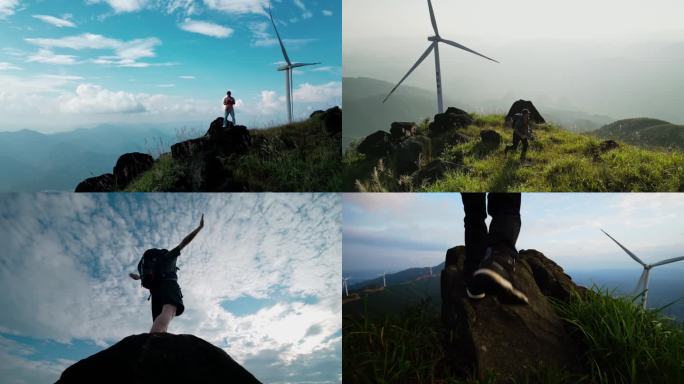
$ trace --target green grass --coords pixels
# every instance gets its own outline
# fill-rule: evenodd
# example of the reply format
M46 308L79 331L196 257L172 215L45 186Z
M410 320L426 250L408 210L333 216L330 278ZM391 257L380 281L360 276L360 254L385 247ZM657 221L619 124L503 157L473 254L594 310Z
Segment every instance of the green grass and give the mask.
M582 296L576 294L566 303L554 302L557 312L565 321L572 335L583 345L585 352L583 359L587 374L578 376L552 368L539 367L507 381L514 383L598 383L602 384L641 383L684 383L684 326L662 315L660 310L643 310L630 299L612 297L610 293L595 288ZM343 374L345 381L357 383L493 383L500 379L493 371L482 381L467 377L451 366L447 351L447 333L440 320L437 306L427 301L401 312L375 316L364 315L353 317L346 314L343 319Z
M252 145L245 154L228 156L219 158L222 166L227 172L232 174L232 181L236 184L245 185L249 191L340 191L342 187L342 172L340 142L339 136L331 136L323 130L319 119L315 118L282 126L257 130L250 130L254 143L261 143L260 137L266 138L266 144ZM152 168L129 185L125 190L146 192L177 190L197 191L201 182L198 177L201 164L193 160L178 164L171 157L169 152L161 155Z
M517 153L504 154L504 145L512 143L512 129L504 127L502 115L475 115L474 124L458 131L474 138L471 142L459 144L441 143L442 138L433 138L433 148L444 148L442 152L433 154L443 160L464 164L464 169L447 172L443 178L427 185L408 185L398 183L400 175L390 173L397 182L387 181L384 190L453 191L509 191L513 192L542 191L684 191L684 152L673 150L641 148L622 143L618 149L602 153L598 149L602 139L593 136L573 133L551 124L537 125L534 130L535 139L531 141L527 156L530 164L524 165L519 161L520 147ZM372 177L374 163L352 150L345 153L344 190L358 190L358 185L366 185ZM483 129L492 129L501 134L504 144L495 149L483 146L479 139L479 132ZM391 159L387 160L386 168L392 169Z

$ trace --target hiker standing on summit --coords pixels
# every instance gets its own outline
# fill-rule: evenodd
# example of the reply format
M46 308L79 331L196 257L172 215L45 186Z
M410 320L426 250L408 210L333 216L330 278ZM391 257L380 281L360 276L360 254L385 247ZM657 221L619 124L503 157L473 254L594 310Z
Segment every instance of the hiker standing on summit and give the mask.
M526 295L514 286L514 280L518 255L516 244L521 226L520 208L521 202L521 193L461 193L465 214L464 220L466 256L464 263L464 268L467 296L471 299L483 299L486 294L493 294L505 299L522 304L528 302ZM488 213L493 218L488 229L485 221Z
M235 117L234 110L235 100L231 95L231 91L227 91L227 93L223 100L224 110L224 118L223 127L227 127L227 121L229 114L231 117L233 125L235 124Z
M528 109L524 109L519 113L517 113L512 116L512 122L513 134L512 145L505 148L505 154L512 150L512 151L516 151L519 143L522 142L522 151L519 160L524 161L526 157L526 153L528 149L528 140L531 135L531 129L529 123L530 117L530 113Z
M145 251L138 265L138 273L129 273L130 277L135 280L141 280L142 286L150 290L153 324L150 333L165 333L174 316L180 316L184 311L184 307L181 290L178 284L176 261L182 249L191 242L204 225L203 215L202 214L199 226L184 238L176 247L171 250L153 248Z

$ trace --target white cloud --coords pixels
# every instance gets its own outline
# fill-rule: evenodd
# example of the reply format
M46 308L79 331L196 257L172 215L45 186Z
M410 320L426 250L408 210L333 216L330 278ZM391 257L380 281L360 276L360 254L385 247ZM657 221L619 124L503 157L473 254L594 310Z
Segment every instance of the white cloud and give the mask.
M332 16L333 14L333 12L329 10L322 10L322 14L325 16Z
M268 0L204 0L204 4L210 9L216 10L228 13L241 14L251 13L260 14L266 14L265 10L268 6Z
M225 27L214 23L204 21L200 21L196 20L187 19L178 26L185 31L201 34L208 36L219 38L226 38L231 36L234 32L232 28Z
M144 8L147 4L149 0L86 0L87 4L107 3L116 13L120 13L133 12L138 11Z
M19 4L19 0L0 0L0 19L3 19L14 14L15 12L15 8L17 8Z
M294 90L293 96L295 101L306 102L325 102L340 99L342 94L342 86L340 82L333 81L320 85L313 85L309 83L301 84L298 88Z
M114 55L101 56L91 62L98 64L113 65L127 67L146 67L151 65L150 63L137 61L143 58L151 58L156 56L154 50L156 46L161 44L160 40L154 37L148 38L143 38L126 41L110 38L98 34L84 33L84 34L59 38L29 38L25 39L28 43L39 46L43 48L61 48L77 50L93 49L98 50L109 49L114 51Z
M20 70L23 69L11 63L7 62L0 62L0 71L5 70Z
M27 58L27 62L35 62L49 64L66 65L77 64L76 56L70 55L59 55L48 49L40 49L40 50Z
M8 230L0 232L0 240L6 247L5 256L0 264L0 288L8 294L0 296L0 327L17 334L63 342L79 339L110 343L129 335L145 332L151 324L147 292L125 275L134 269L143 250L153 247L173 248L196 224L200 213L205 213L205 227L179 257L179 283L183 291L187 311L172 322L170 332L193 334L223 348L236 360L247 365L257 377L268 374L273 363L283 366L289 380L295 383L300 372L291 369L301 362L321 359L331 362L336 372L325 372L336 379L340 368L340 350L341 310L339 277L341 273L340 196L335 194L230 194L216 195L186 194L128 195L112 200L108 196L64 194L8 195L0 198L0 224ZM274 300L251 314L237 315L237 307L221 306L225 301L248 297ZM258 363L270 351L280 351L270 364Z
M60 97L59 102L59 107L62 112L71 113L137 113L147 111L141 100L148 95L130 93L121 91L116 92L105 89L100 86L91 84L80 84L76 89L75 94L67 94Z
M251 45L257 47L267 47L274 46L279 44L277 38L269 32L272 27L270 23L264 22L254 22L247 25L252 35ZM288 55L290 48L296 49L302 46L317 40L318 39L310 38L290 39L284 38L283 43L288 51Z
M189 75L181 75L183 76L179 76L179 78L187 80L191 80L195 79L195 76Z
M165 2L166 8L165 8L167 13L172 13L179 9L184 11L186 15L191 15L197 12L195 5L195 0L169 0Z
M33 15L33 17L40 20L44 22L60 28L65 27L75 27L76 25L72 22L68 20L62 18L58 18L53 16L47 15Z
M176 86L175 84L171 83L168 83L164 84L157 84L156 86L160 88L172 88Z
M266 114L270 114L274 112L278 111L284 108L284 104L282 99L278 97L276 91L268 90L263 90L260 94L260 99L257 104L258 108L262 113Z
M293 0L295 5L302 10L302 16L301 14L302 19L307 19L312 17L313 16L312 14L306 7L302 0Z

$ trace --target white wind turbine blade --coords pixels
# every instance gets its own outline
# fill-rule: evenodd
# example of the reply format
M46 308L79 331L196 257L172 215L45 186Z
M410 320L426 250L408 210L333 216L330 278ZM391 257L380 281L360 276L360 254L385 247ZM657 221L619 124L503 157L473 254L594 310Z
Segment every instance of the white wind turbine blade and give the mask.
M394 87L385 98L383 101L383 104L391 95L401 84L415 69L426 58L434 48L434 43L432 43L420 57L417 61L404 76Z
M646 289L646 278L648 271L647 269L644 269L639 279L635 288L635 293L640 294Z
M428 4L430 17L433 28L434 31L436 36L439 36L439 34L435 17L433 9L431 2L431 0L428 0Z
M321 64L320 62L315 62L317 63L295 63L291 65L291 68L301 67L305 66L309 66Z
M606 232L602 229L600 230L605 234L611 239L620 247L631 257L640 264L645 267L648 265L645 263L633 253L630 251L611 236Z
M682 257L677 257L660 261L655 263L651 264L651 267L653 267L670 263L678 261L684 260L684 256L680 256Z
M449 40L441 39L441 37L439 41L444 43L461 49L477 55L486 59L490 60L494 62L499 63L497 60L490 58L471 49L453 41Z
M275 31L282 51L284 58L288 65L292 64L288 56L283 43L279 34L275 23L271 12L270 4L269 3L269 8L268 10L270 18L271 21Z

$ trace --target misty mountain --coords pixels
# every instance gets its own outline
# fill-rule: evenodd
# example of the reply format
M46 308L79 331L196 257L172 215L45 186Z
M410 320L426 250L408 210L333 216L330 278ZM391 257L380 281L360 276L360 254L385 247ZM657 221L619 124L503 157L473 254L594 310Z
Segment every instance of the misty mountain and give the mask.
M364 77L357 78L345 77L343 81L343 101L347 114L343 122L343 148L347 148L351 141L364 137L378 130L389 130L390 124L396 121L410 121L419 122L427 118L432 119L436 112L436 93L426 89L401 85L386 103L381 102L395 84L380 80ZM608 116L593 114L550 106L542 101L533 101L547 121L556 123L568 130L579 132L583 132L595 130L615 120ZM481 113L506 113L514 101L521 98L509 93L505 98L484 101L474 106L445 97L444 106L454 106L467 111Z
M10 132L0 132L0 174L4 175L0 181L0 192L25 192L45 190L64 190L73 191L75 185L82 179L106 172L111 172L113 165L122 153L137 151L150 153L155 156L160 152L167 151L170 144L176 141L175 129L164 126L129 126L101 125L93 128L84 128L71 131L51 134L45 134L30 130L22 130Z
M387 285L395 285L407 283L415 280L421 277L429 276L430 271L428 267L422 267L418 268L411 268L394 273L389 273L385 275L385 280ZM381 287L383 284L381 275L380 277L373 278L356 283L349 286L350 290L361 290L368 287ZM444 263L432 267L433 276L437 276L444 268Z
M684 150L684 125L677 125L661 120L649 118L634 118L619 120L604 126L593 132L598 136L603 138L623 141L633 145L648 147L660 147Z

